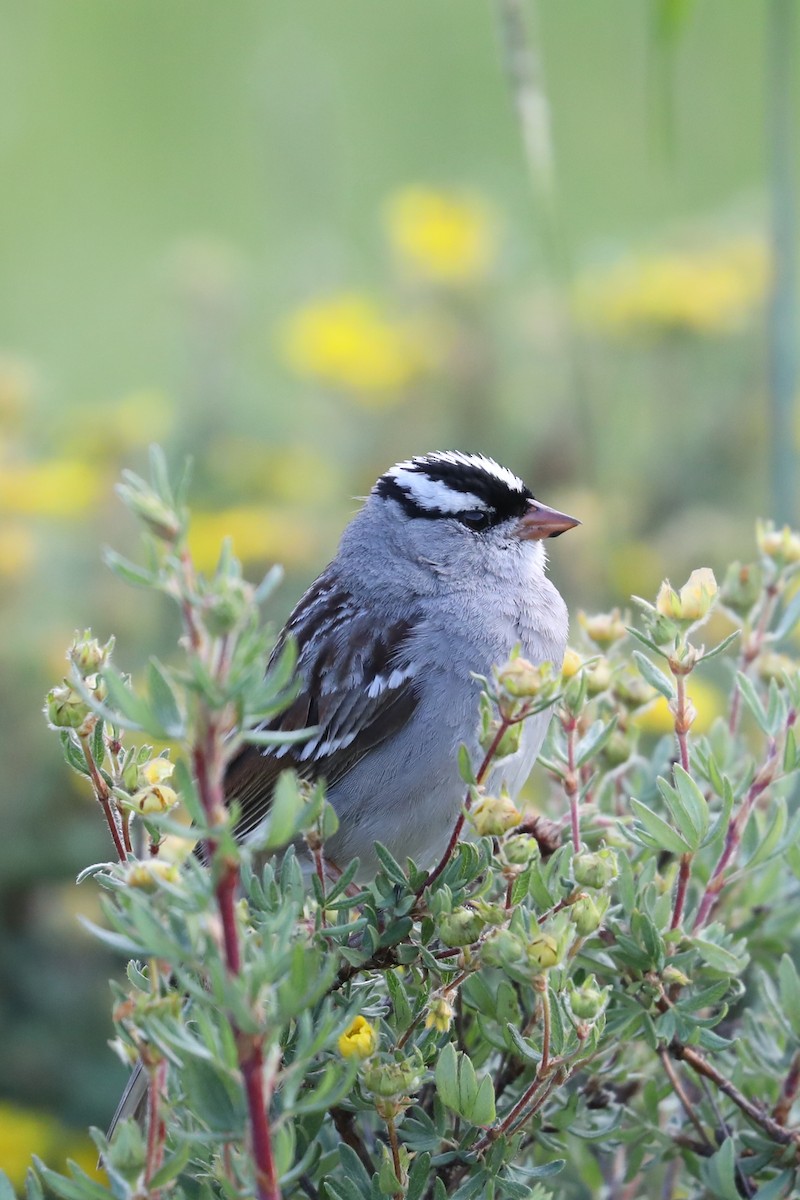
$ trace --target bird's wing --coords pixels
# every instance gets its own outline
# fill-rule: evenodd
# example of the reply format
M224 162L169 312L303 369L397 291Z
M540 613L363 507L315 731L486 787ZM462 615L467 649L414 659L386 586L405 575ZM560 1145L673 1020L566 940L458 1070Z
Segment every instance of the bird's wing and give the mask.
M241 813L236 834L242 838L257 827L268 811L279 772L290 767L309 780L324 777L330 786L338 784L366 753L402 729L419 703L415 683L418 673L409 642L417 621L412 616L376 627L373 614L358 608L348 591L323 576L301 601L287 623L272 658L279 654L287 637L295 637L298 650L297 674L301 682L299 694L288 708L262 728L278 731L314 727L316 731L306 743L278 748L245 747L231 763L225 781L226 797L237 802Z

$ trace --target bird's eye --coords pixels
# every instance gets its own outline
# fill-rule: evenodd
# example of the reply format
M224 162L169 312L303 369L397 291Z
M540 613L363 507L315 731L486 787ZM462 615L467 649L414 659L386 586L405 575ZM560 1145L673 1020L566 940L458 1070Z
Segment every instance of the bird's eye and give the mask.
M476 531L481 531L487 528L491 521L490 514L483 510L469 510L458 515L459 522L469 529Z

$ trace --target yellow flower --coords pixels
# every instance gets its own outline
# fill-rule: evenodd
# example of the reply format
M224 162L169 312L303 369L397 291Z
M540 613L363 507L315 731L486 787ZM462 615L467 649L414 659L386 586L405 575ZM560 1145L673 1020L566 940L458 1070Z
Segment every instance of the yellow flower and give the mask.
M22 1189L27 1169L31 1164L31 1155L35 1153L44 1159L51 1161L58 1145L62 1131L57 1122L51 1117L5 1103L0 1105L0 1163L15 1187Z
M340 1035L337 1043L339 1052L345 1058L353 1057L366 1058L374 1053L378 1044L378 1034L376 1028L367 1021L362 1015L358 1015L345 1032Z
M82 512L96 500L102 484L102 478L94 468L80 461L54 459L47 462L35 464L5 464L0 471L0 511L25 515L70 517Z
M141 774L145 783L151 785L157 785L162 783L171 777L174 771L175 764L168 759L160 756L147 761L141 768Z
M499 836L521 824L523 818L507 792L503 790L499 796L482 796L473 806L469 814L470 821L479 836Z
M35 557L35 542L29 530L20 524L7 524L0 528L0 578L9 579L24 575L32 565Z
M244 562L260 562L277 561L289 566L307 563L313 554L315 539L309 524L285 512L264 506L253 505L236 507L213 513L193 512L189 533L189 546L198 570L212 571L218 560L223 539L231 536L235 555Z
M656 599L656 609L661 615L673 620L694 622L703 618L708 614L717 594L718 588L713 571L709 568L700 568L693 571L685 584L677 594L666 579L662 584Z
M475 198L413 185L395 194L387 205L386 220L389 239L400 259L408 264L418 274L434 282L461 284L484 278L492 261L495 245L495 230L487 207Z
M706 334L734 330L765 294L768 281L768 262L765 247L757 239L740 239L708 251L644 256L624 262L603 273L588 276L576 289L575 302L577 312L587 323L607 332L622 334L644 332L664 333L673 331Z
M574 677L581 669L583 665L583 660L580 654L571 647L568 646L565 652L561 670L561 674L562 680L568 680Z
M425 1022L425 1028L434 1028L439 1032L445 1032L450 1028L455 1012L453 1006L443 995L433 1000L426 1015Z
M326 383L358 393L362 399L378 403L387 403L413 380L424 364L421 342L410 328L389 319L373 301L357 293L346 293L305 306L293 314L286 323L282 335L283 350L290 366L301 376L319 379Z

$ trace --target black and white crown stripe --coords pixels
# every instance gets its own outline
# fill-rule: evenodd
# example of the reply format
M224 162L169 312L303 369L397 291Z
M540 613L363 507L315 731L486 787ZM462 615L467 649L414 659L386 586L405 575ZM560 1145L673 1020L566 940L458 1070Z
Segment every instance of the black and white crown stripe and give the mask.
M492 514L499 521L521 516L528 510L532 494L524 482L511 471L484 455L445 451L405 460L394 465L377 482L373 490L375 494L398 501L409 516L430 518L442 516L453 516L470 511L480 511Z

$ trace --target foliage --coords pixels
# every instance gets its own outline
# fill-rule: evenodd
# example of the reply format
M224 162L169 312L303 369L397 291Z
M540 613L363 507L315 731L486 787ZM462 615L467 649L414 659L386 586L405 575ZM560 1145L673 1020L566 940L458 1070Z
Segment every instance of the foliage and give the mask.
M119 492L146 529L149 556L143 568L109 551L109 566L127 582L167 594L182 613L184 663L171 668L153 659L141 690L111 665L111 648L84 634L70 649L71 675L48 694L46 712L70 766L87 778L107 822L120 861L86 868L104 893L104 925L93 933L129 961L126 986L115 985L116 1052L150 1077L146 1122L122 1121L110 1143L95 1129L109 1184L96 1183L74 1163L67 1178L40 1164L27 1180L30 1200L47 1188L67 1200L156 1196L307 1196L338 1200L548 1196L548 1178L560 1174L558 1195L582 1196L594 1178L613 1189L663 1179L663 1194L695 1195L789 1197L797 1185L800 1000L793 915L800 876L799 820L791 805L799 757L795 733L800 681L789 646L800 615L798 534L762 525L756 564L733 564L721 588L706 568L677 590L665 581L654 603L637 600L642 619L627 629L620 612L582 617L584 648L569 650L561 673L513 659L483 682L483 763L461 756L466 802L446 856L430 870L397 862L380 846L377 878L358 884L355 863L336 879L326 868L323 842L336 820L320 789L285 773L257 845L238 846L222 792L225 765L244 742L275 743L263 724L292 698L292 653L262 671L271 640L258 616L279 575L251 587L226 545L213 577L198 575L188 552L184 486L172 491L160 452L153 452L151 484L127 473ZM488 764L511 750L521 721L547 706L555 712L542 764L553 782L552 822L483 791ZM704 738L694 738L686 678L727 652L740 660L730 673L729 708ZM631 718L659 693L668 699L675 734L643 752ZM708 650L698 640L703 624L722 612L734 629ZM177 757L124 741L134 731L174 743ZM188 851L199 838L208 867ZM176 816L177 788L188 820Z

